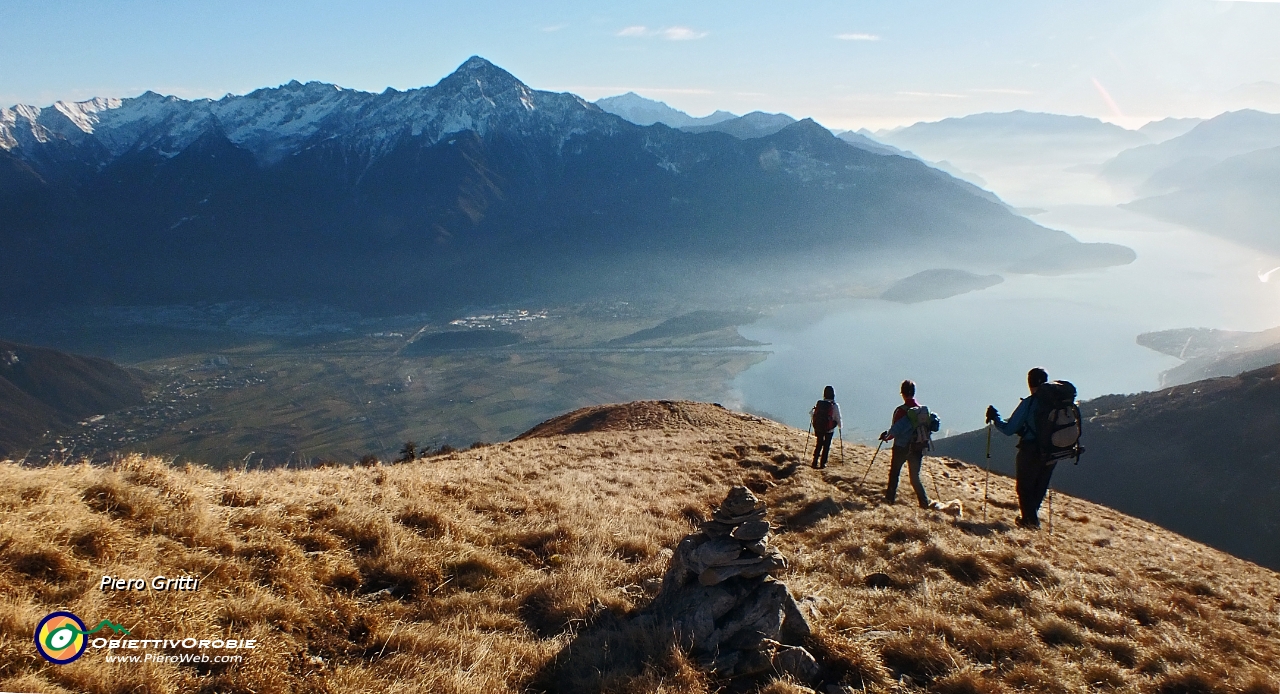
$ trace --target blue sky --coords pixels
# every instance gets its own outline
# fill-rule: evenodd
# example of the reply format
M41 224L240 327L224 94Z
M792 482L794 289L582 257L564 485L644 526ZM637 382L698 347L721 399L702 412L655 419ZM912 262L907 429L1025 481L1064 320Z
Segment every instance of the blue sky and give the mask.
M1230 2L1219 0L1034 1L732 2L407 2L111 0L0 0L0 60L0 104L28 103L44 106L61 99L136 95L148 89L190 98L239 93L292 80L320 80L363 90L404 89L433 84L472 54L485 56L535 88L572 91L591 99L632 90L701 116L719 107L739 113L761 110L815 118L830 127L880 127L985 111L1023 109L1095 116L1133 127L1163 116L1209 116L1228 109L1250 106L1280 110L1280 2Z

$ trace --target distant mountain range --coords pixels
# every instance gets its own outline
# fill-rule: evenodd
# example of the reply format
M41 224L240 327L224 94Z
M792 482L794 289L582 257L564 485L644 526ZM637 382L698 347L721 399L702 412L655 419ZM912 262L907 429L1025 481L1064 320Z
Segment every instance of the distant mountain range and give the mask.
M1104 165L1100 173L1110 180L1131 185L1142 195L1162 194L1181 188L1191 183L1214 166L1239 155L1280 146L1280 115L1250 110L1225 113L1200 123L1186 133L1163 142L1138 147L1122 152Z
M41 439L47 432L65 429L88 417L143 404L146 378L139 373L121 368L103 359L73 355L46 348L0 341L0 458L21 457L23 450Z
M1272 254L1280 254L1280 239L1275 230L1280 227L1280 123L1280 115L1247 110L1223 114L1199 124L1185 134L1162 143L1124 151L1103 166L1102 175L1112 181L1133 187L1142 197L1125 205L1128 209L1228 238Z
M876 132L876 138L883 142L915 153L930 160L946 160L963 167L974 161L997 159L1011 156L1075 160L1088 161L1098 152L1115 152L1151 142L1146 135L1092 118L1020 111L1004 113L984 113L932 122L917 123L908 127Z
M1058 464L1053 480L1054 488L1121 510L1268 567L1280 570L1280 409L1280 364L1229 377L1209 379L1136 395L1109 395L1080 404L1085 421L1083 443L1087 450L1078 466L1066 461ZM935 441L935 453L985 466L986 429ZM992 441L992 469L1012 475L1015 438L996 434Z
M189 101L157 94L0 110L0 240L0 301L11 307L41 303L174 303L213 300L301 300L339 304L371 311L399 311L540 297L597 296L599 292L672 291L684 287L751 285L748 263L773 269L823 247L834 266L859 258L904 258L888 249L912 247L905 271L946 265L977 270L1006 266L1050 249L1075 249L1073 238L1018 217L985 193L916 161L850 146L810 120L791 123L771 134L747 139L633 124L573 95L536 91L487 61L475 56L433 87L370 94L321 83L292 83L239 96Z
M663 102L642 97L631 91L625 94L600 99L593 103L605 111L617 115L635 124L645 126L661 123L674 128L709 125L737 118L735 114L720 110L704 117L694 117Z

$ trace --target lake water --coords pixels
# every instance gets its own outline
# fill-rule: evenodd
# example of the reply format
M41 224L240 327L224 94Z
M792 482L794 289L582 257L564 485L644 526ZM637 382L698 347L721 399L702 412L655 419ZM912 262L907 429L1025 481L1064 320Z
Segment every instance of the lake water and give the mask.
M1280 273L1264 284L1256 274L1280 265L1280 259L1201 233L1158 222L1112 207L1063 207L1032 218L1040 224L1067 231L1080 240L1122 243L1138 252L1133 264L1062 277L1007 275L999 286L946 299L907 305L875 300L856 300L790 307L739 331L746 337L772 345L769 358L740 375L733 384L742 399L737 405L801 428L808 427L808 412L827 384L835 387L845 420L844 438L868 443L888 426L892 409L902 402L897 389L905 377L917 382L918 399L941 417L944 430L956 433L981 427L986 406L993 403L1006 417L1026 393L1025 374L1032 366L1046 367L1051 377L1073 381L1084 399L1112 393L1131 393L1159 388L1159 373L1181 362L1135 344L1138 333L1189 326L1255 331L1280 325Z

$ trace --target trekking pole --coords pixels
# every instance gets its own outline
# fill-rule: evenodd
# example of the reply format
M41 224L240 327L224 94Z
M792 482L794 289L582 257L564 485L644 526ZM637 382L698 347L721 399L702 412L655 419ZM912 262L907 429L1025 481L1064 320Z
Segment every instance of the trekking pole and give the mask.
M859 482L859 488L861 488L874 463L877 456L883 445L884 441L881 440L872 458Z
M984 483L983 523L987 521L987 507L989 496L990 453L990 448L992 423L988 422L986 457L986 465Z
M1049 524L1049 535L1052 539L1053 531L1053 494L1052 490L1049 490Z
M841 464L843 465L845 462L843 446L842 427L839 427L840 452L841 458Z
M937 484L936 474L930 466L930 473L933 484L935 488L935 499L941 504L941 496L938 483ZM922 461L922 467L923 465L923 459Z
M808 429L807 429L805 442L803 451L803 455L806 456L808 455L808 444L809 436L812 432L812 424L811 422Z

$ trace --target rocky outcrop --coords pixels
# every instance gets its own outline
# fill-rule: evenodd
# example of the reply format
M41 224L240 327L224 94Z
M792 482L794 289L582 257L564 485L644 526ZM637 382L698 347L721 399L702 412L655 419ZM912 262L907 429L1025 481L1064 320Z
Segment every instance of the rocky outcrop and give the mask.
M766 519L766 505L747 488L736 485L700 530L684 538L675 550L658 595L648 610L650 615L670 625L683 646L704 666L723 677L763 676L771 673L787 674L801 681L814 681L821 669L813 655L802 646L812 631L785 584L774 578L788 566L784 557L769 544L770 524Z

